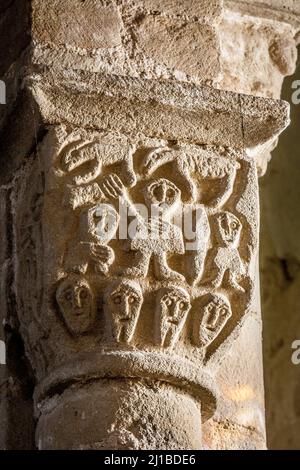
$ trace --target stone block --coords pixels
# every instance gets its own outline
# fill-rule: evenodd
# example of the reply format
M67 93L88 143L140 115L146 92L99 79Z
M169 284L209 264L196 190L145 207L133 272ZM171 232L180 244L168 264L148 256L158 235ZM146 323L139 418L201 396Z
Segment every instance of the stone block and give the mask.
M208 25L203 25L198 22L183 23L168 19L162 16L153 16L149 15L140 20L133 28L136 46L141 50L145 57L152 60L157 64L162 64L173 70L192 76L199 79L214 79L218 74L220 70L219 57L219 42L215 29Z
M120 29L121 27L121 19L118 10L113 2L109 2L90 0L83 2L79 1L63 2L59 0L53 0L49 2L42 0L34 0L32 3L32 15L33 13L32 25L33 39L38 42L43 43L52 43L56 45L64 45L87 49L100 49L113 48L120 45L121 41Z

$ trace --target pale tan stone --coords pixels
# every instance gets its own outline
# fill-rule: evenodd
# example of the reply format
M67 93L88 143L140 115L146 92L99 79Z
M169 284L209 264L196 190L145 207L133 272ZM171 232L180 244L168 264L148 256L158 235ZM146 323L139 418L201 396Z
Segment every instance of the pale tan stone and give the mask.
M78 126L82 125L97 129L105 128L135 136L156 136L171 140L179 139L190 142L232 146L239 148L251 148L262 144L278 135L289 123L288 113L289 105L285 102L259 98L221 91L207 87L196 87L192 85L170 81L155 81L104 75L97 77L86 74L74 74L70 82L70 73L59 75L62 88L58 86L51 75L35 76L29 81L29 85L44 120L52 124L63 122Z
M295 69L297 54L293 28L287 24L249 16L244 16L229 11L224 16L220 25L221 63L223 78L220 82L219 87L257 96L266 96L274 98L279 98L284 77L293 73Z
M58 0L51 0L49 3L42 0L34 0L32 3L33 15L33 22L32 26L34 34L34 40L38 42L70 46L87 49L99 48L103 49L118 47L121 43L121 18L114 2L110 2L90 0L82 2L78 1L62 2Z
M199 79L204 76L207 79L214 79L218 74L220 69L219 62L219 44L217 35L215 29L210 26L201 24L197 22L188 23L172 22L161 16L148 16L140 20L134 30L136 42L136 47L141 49L145 56L150 58L156 62L164 64L170 68L181 72Z
M156 0L142 0L141 2L138 2L138 7L140 3L141 3L144 8L151 12L160 12L165 14L169 14L177 16L186 16L190 18L196 18L202 21L212 21L220 16L221 12L221 4L219 0L204 0L200 2L196 0L186 0L182 1L178 0L167 0L163 2ZM132 2L133 5L136 2Z

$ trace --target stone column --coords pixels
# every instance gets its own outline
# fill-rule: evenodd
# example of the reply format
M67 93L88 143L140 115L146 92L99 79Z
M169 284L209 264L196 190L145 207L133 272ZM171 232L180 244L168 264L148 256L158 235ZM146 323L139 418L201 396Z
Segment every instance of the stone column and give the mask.
M218 1L186 2L168 1L64 2L33 0L32 5L31 52L13 66L20 71L23 89L16 102L24 114L18 118L19 141L6 139L5 153L13 160L14 177L8 167L3 191L10 201L6 217L11 230L6 235L11 240L9 276L4 273L2 283L12 289L16 307L7 320L20 333L35 380L34 404L36 421L36 444L39 449L162 449L245 448L246 438L250 448L263 448L265 444L261 387L262 381L259 297L257 267L259 216L257 165L260 157L288 124L288 104L242 87L243 80L233 67L230 76L227 48L235 41L228 33L231 16ZM251 427L239 413L245 401L249 411L258 412ZM240 18L235 33L240 37L248 30ZM144 209L156 209L152 219L146 219ZM224 90L232 88L247 95ZM233 86L235 72L238 86Z

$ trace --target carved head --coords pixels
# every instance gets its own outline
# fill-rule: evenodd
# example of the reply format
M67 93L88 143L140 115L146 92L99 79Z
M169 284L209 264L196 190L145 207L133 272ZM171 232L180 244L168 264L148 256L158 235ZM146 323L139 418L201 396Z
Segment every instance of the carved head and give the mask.
M106 204L100 204L87 209L82 212L81 216L80 227L80 233L82 241L92 239L92 240L101 244L107 244L116 234L118 228L119 222L119 215L112 205Z
M200 347L206 347L217 337L224 327L232 314L230 303L224 295L216 294L208 295L208 300L204 305L202 318L198 321L196 320L194 324L194 330L193 335L195 344Z
M148 206L149 207L153 207L161 212L168 213L173 212L178 206L180 202L181 198L181 192L177 186L167 179L161 178L150 183L145 189L145 200Z
M189 294L182 288L176 287L172 287L170 288L164 288L159 290L156 301L156 319L157 343L164 347L173 347L178 339L186 320L189 311L191 307Z
M237 247L239 241L242 228L242 225L239 219L233 214L229 212L225 211L217 214L217 224L219 237L221 242L226 246Z
M87 332L92 326L96 317L96 308L94 296L88 282L80 276L72 275L62 281L57 290L56 295L56 299L65 323L70 333L76 336Z
M136 281L125 280L112 285L107 291L105 295L105 307L111 323L113 335L117 342L122 342L129 343L132 339L139 316L143 300L143 294L140 286Z

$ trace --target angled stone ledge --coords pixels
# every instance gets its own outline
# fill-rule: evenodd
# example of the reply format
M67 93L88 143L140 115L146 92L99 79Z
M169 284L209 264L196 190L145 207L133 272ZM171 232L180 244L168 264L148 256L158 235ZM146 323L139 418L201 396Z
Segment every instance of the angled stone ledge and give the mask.
M81 74L72 80L67 79L62 76L54 82L52 75L34 77L27 82L45 124L57 124L63 122L95 129L110 129L134 135L154 136L172 140L183 140L188 142L213 144L241 148L251 148L262 144L279 135L289 125L289 106L286 102L263 98L259 98L203 87L169 81L157 81L107 75L90 77Z

